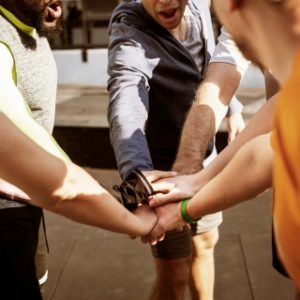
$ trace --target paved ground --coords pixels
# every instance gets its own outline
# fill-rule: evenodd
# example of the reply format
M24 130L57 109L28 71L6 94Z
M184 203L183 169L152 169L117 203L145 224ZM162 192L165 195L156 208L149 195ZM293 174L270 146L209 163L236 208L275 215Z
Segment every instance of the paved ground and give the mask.
M47 212L48 235L51 249L49 260L49 279L46 294L46 300L142 300L147 298L154 275L152 262L149 248L138 241L132 241L125 236L86 226L80 225ZM221 238L216 250L216 277L215 300L286 300L293 299L294 290L289 281L276 273L271 266L271 196L270 191L255 200L247 202L229 210L224 213L224 222L221 228ZM83 126L105 126L105 103L96 101L99 91L91 89L74 89L74 87L65 87L60 89L59 94L60 103L58 107L56 124L66 126L77 126L75 120L82 122ZM109 188L120 180L115 170L88 169L101 183ZM249 115L263 99L262 95L253 91L243 92L243 101L250 102L253 107L249 107ZM88 115L88 121L84 121L83 114ZM93 107L92 112L87 107ZM186 299L190 299L187 292ZM99 117L95 117L95 112Z

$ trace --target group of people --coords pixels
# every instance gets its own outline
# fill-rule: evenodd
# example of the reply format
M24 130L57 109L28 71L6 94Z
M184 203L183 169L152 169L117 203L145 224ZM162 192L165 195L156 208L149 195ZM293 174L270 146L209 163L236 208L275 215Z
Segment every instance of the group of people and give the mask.
M214 248L218 239L218 227L222 221L221 211L242 201L253 198L269 187L274 187L274 255L295 285L300 291L300 260L298 255L299 177L297 151L300 138L298 133L297 74L300 31L299 0L213 0L215 10L223 27L215 47L209 0L140 0L121 3L113 12L109 27L108 69L109 79L108 83L109 101L108 116L111 140L122 179L125 183L135 170L141 171L152 186L152 194L132 212L128 210L81 168L73 164L51 136L54 120L57 77L55 63L46 37L60 31L61 2L56 0L0 0L0 7L0 230L0 254L3 258L0 267L1 294L8 299L42 299L42 286L47 277L46 259L47 247L42 208L58 213L75 221L142 238L143 242L150 242L155 263L156 275L149 299L183 299L185 288L189 286L192 299L213 299L214 275ZM241 115L242 105L233 97L250 60L266 72L266 83L268 92L272 87L269 79L278 84L281 91L274 90L269 93L270 97L245 128ZM214 142L214 136L224 116L228 118L230 143L217 157Z

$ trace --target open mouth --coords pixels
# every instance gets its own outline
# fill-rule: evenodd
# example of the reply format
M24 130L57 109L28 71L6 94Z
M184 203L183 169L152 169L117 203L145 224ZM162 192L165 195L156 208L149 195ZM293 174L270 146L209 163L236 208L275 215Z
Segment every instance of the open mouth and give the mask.
M173 19L175 16L176 18L177 8L169 8L171 9L166 9L159 12L159 13L161 16L162 17L165 19Z
M62 1L60 0L56 0L58 1L53 1L49 3L46 9L45 21L48 23L51 23L55 21L61 17L62 13Z

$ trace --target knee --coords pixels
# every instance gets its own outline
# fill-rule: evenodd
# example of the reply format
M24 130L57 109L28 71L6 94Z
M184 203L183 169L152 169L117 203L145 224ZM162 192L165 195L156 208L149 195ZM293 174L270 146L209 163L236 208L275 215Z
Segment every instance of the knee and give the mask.
M218 241L219 237L219 232L218 228L215 228L211 230L204 233L199 234L194 236L193 238L193 242L194 250L207 251L213 251Z

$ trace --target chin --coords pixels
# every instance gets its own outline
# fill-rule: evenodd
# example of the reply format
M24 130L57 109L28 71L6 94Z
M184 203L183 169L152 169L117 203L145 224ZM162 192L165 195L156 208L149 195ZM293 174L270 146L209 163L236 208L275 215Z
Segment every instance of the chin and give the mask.
M54 22L47 22L45 21L41 23L37 30L40 36L51 37L56 36L56 35L61 33L62 32L62 28L60 20L58 20Z

